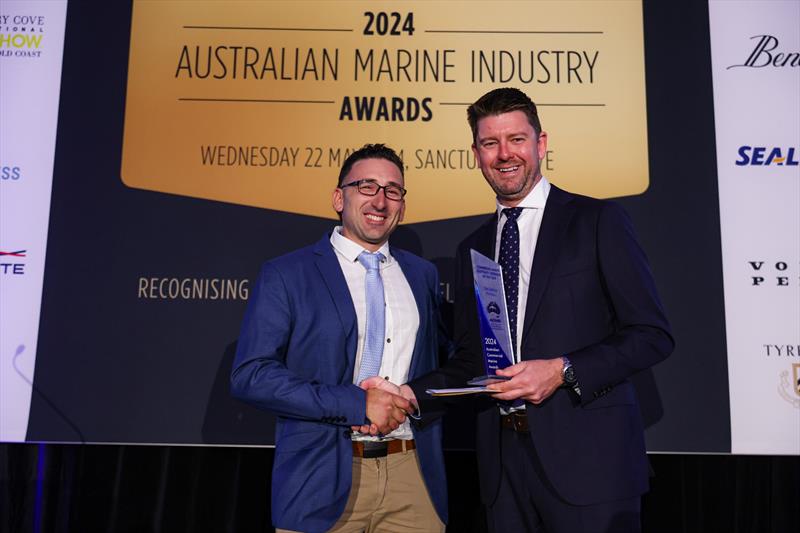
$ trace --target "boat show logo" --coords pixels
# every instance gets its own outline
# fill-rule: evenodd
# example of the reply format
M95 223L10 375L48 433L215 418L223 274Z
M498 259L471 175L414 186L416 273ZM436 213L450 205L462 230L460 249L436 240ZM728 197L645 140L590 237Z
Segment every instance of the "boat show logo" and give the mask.
M0 12L0 57L31 58L41 58L45 31L45 16L40 14L31 14L9 13Z

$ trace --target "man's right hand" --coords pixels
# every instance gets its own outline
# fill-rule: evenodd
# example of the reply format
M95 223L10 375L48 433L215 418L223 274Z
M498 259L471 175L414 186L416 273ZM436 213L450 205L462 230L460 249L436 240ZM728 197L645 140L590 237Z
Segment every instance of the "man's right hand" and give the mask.
M406 399L400 396L379 388L369 388L366 393L367 398L366 413L367 417L378 433L385 435L398 428L406 420L406 413L413 410L411 403Z

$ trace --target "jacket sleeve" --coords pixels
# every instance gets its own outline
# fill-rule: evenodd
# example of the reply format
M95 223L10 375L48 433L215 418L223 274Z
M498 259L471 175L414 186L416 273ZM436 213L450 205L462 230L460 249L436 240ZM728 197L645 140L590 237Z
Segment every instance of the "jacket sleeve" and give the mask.
M329 347L316 345L309 339L296 339L292 337L298 311L293 308L286 282L279 269L267 262L262 269L247 306L231 374L231 393L236 398L284 417L317 421L346 426L363 424L366 420L366 396L364 391L352 383L340 384L321 383L287 367L288 350L306 349L308 353L296 354L311 368L317 358L324 357Z
M611 202L605 202L598 215L597 230L597 257L604 292L614 316L614 333L599 342L567 354L575 369L581 391L581 403L586 404L610 391L612 387L639 371L650 367L667 357L673 351L674 343L647 259L635 236L630 219L621 207Z

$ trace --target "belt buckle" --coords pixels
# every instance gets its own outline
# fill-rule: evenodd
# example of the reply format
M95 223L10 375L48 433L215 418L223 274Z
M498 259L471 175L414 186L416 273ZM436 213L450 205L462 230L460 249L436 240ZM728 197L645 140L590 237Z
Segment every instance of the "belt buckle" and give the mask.
M388 443L385 441L363 441L363 458L377 458L386 457L388 454Z
M528 415L524 415L520 416L515 411L512 415L512 423L514 431L521 433L525 433L526 431L524 425L527 421L524 417Z

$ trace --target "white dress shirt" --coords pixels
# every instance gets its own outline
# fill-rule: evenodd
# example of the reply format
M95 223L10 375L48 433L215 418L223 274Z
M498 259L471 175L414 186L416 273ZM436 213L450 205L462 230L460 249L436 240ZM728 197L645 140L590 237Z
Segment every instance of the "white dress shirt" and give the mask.
M380 372L380 376L387 377L392 383L401 384L408 382L409 371L419 325L419 314L415 298L400 266L390 253L388 243L384 243L378 251L385 257L380 266L380 273L383 284L386 309L385 320L385 339ZM366 309L365 280L366 270L356 259L366 249L341 234L342 226L337 226L331 235L330 241L334 249L346 281L356 312L358 331L357 350L353 378L355 385L359 372L365 339ZM408 440L414 438L408 419L399 428L385 437ZM353 440L375 440L375 438L366 436L356 436Z
M520 238L519 263L519 292L517 318L517 338L512 340L517 345L515 363L521 362L521 344L528 294L531 283L536 281L531 279L533 258L546 203L551 186L547 178L543 177L529 193L517 206L523 208L517 220ZM502 214L502 210L506 208L497 201L498 222L496 232L494 256L496 261L498 258L502 230L507 218Z

